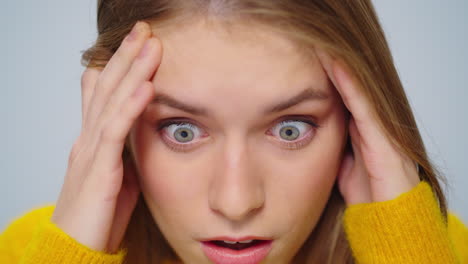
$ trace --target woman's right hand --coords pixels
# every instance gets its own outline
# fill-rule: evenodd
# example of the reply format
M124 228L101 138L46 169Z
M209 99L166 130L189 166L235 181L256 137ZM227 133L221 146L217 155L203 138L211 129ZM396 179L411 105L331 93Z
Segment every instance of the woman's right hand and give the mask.
M131 161L123 165L122 154L126 138L134 122L143 111L154 96L154 88L151 81L161 61L162 49L161 42L153 36L150 25L143 22L138 22L102 71L97 69L87 68L82 77L82 131L73 146L69 158L66 176L55 210L51 219L57 226L80 243L94 250L113 253L118 250L140 192L134 166Z

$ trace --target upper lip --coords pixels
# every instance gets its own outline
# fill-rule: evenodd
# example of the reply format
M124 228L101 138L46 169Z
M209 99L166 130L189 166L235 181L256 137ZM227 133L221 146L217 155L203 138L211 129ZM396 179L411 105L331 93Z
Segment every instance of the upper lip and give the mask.
M251 235L247 236L238 237L224 236L220 236L209 238L199 240L202 242L215 241L213 240L224 241L237 241L235 242L250 240L272 240L272 238L266 237L254 236Z

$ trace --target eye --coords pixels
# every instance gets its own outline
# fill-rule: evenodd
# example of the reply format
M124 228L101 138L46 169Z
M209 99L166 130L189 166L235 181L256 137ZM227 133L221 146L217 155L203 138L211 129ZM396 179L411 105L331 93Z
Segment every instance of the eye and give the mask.
M182 126L178 127L178 125L172 125L167 129L171 132L169 134L173 136L178 142L185 143L192 141L194 137L195 131L194 133L194 128L189 126L190 127L184 127Z
M198 126L190 122L183 120L170 120L160 122L157 130L161 133L163 141L173 150L182 152L187 151L197 145L203 137L206 137L206 132ZM285 119L277 124L266 133L269 134L276 138L286 149L297 149L302 147L309 143L315 133L313 132L320 126L308 119L301 120L297 119Z
M287 119L280 122L273 127L269 132L272 136L276 138L283 146L289 149L296 149L304 146L309 143L313 136L315 131L319 126L310 120Z
M168 146L173 150L178 151L186 151L193 147L199 143L201 138L203 138L206 134L203 129L192 123L186 121L178 120L169 120L161 122L158 126L158 131L160 131L162 138L164 142Z

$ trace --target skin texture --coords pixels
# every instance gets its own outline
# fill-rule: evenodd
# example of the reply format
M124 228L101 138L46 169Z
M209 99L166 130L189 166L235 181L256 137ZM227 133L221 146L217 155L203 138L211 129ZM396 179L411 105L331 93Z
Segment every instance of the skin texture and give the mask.
M274 248L266 262L287 262L314 228L336 178L339 189L347 205L391 200L415 187L420 181L416 166L410 158L395 147L378 124L373 106L364 93L360 83L346 63L317 48L315 57L302 57L287 40L255 25L240 27L228 34L216 27L193 23L167 31L158 28L156 35L149 24L141 22L136 25L104 68L87 68L82 75L82 129L70 152L67 171L59 198L51 220L66 233L91 249L113 253L118 250L139 194L142 190L155 219L173 247L185 262L204 263L197 240L220 235L242 236L251 234L275 239ZM179 117L195 127L196 141L184 147L170 139L174 131L162 121ZM295 127L300 137L294 142L285 141L278 131L284 126ZM322 100L307 100L297 104L284 104L304 92L305 86L316 90L305 94ZM122 151L127 138L136 155L136 165L130 159L122 160ZM341 156L348 130L352 148ZM175 104L171 97L192 105L180 112L181 103ZM162 65L163 47L158 35L162 36L167 49ZM349 122L344 119L345 105L350 114ZM196 113L193 105L204 108ZM270 107L281 102L281 107Z
M340 96L329 79L318 58L314 56L305 57L284 37L258 27L238 27L228 33L224 28L199 22L168 31L157 31L163 47L161 63L152 81L157 100L147 106L130 131L130 142L135 158L139 184L152 215L166 238L184 263L211 263L203 254L199 240L220 236L237 237L251 235L274 239L273 247L264 263L288 263L314 228L325 206L339 171L347 136L345 108ZM158 129L164 120L175 119L195 125L198 135L185 147L173 137L174 130ZM265 109L301 94L307 87L326 94L326 99L306 100L279 112L265 113ZM292 124L303 129L295 145L280 137L278 129ZM205 114L191 113L166 104L163 95L190 106L205 109ZM282 120L294 120L299 116L305 120L310 120L321 127L316 128L301 121L280 125Z

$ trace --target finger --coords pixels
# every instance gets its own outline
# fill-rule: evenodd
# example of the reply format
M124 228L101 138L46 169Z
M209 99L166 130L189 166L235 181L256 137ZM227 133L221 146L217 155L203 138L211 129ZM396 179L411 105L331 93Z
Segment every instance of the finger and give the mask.
M318 48L316 51L317 56L322 65L322 66L343 100L343 102L352 114L357 123L361 123L363 117L368 113L370 108L365 98L359 89L357 80L353 79L348 73L349 69L345 65L345 64L338 59L336 59L323 50Z
M121 45L109 61L99 77L97 81L97 88L93 95L90 112L88 115L89 119L87 122L89 127L93 127L97 120L110 96L126 75L130 68L136 56L137 56L144 45L146 40L151 36L151 28L147 23L141 22L137 22L131 32L123 41Z
M360 83L357 79L352 73L350 68L340 59L334 61L332 70L333 70L332 74L334 77L336 83L334 83L336 88L340 94L344 102L353 116L353 117L358 124L365 123L372 119L371 115L373 112L369 102L363 92L362 87Z
M356 122L359 124L364 120L368 120L367 116L370 112L371 108L363 93L359 82L351 72L351 69L340 59L335 58L322 49L318 48L315 51L325 71L339 93L344 103L353 116Z
M333 73L333 64L335 60L335 58L331 55L320 48L316 48L315 50L315 54L316 54L325 72L335 87L337 86L337 82ZM346 106L349 110L349 106L345 104L347 102L343 102Z
M85 124L85 121L87 117L88 108L96 85L97 80L101 72L101 71L95 68L86 68L82 75L81 80L82 103L82 128Z
M356 162L361 163L366 173L366 177L356 177L356 186L363 185L368 185L368 188L361 190L369 190L371 195L369 202L384 201L392 199L396 197L403 192L409 191L418 183L419 179L412 161L408 158L406 158L404 153L400 153L393 143L388 139L370 106L368 99L364 96L359 83L355 77L351 74L349 69L343 62L337 61L334 68L335 77L340 88L340 93L349 106L353 121L353 128L355 136L354 137L359 139L357 154ZM358 203L360 198L352 199L351 203ZM356 197L361 194L355 194Z
M115 111L117 111L122 104L134 91L137 86L146 81L151 79L159 65L161 60L162 48L160 41L157 38L153 37L146 41L145 46L141 51L141 52L134 61L129 71L117 89L108 101L100 118L107 119L107 116L112 116Z
M344 103L349 111L352 115L355 123L359 132L364 135L362 144L362 148L366 149L388 149L387 139L380 127L372 107L363 92L359 82L355 76L351 74L351 71L342 60L336 59L322 49L316 49L316 53L325 71L339 93Z
M93 168L94 172L91 174L94 179L90 179L91 185L97 188L102 188L102 184L117 182L120 182L115 178L107 179L102 177L115 177L114 172L120 169L122 164L122 159L121 157L125 140L131 127L137 118L144 110L146 106L152 99L155 93L153 84L149 81L145 81L135 92L132 96L128 97L126 101L106 124L106 126L102 129L99 143L96 148L96 154L94 162L99 167ZM118 193L120 186L110 186L110 188L114 187L118 189L111 189L110 192L115 191Z

